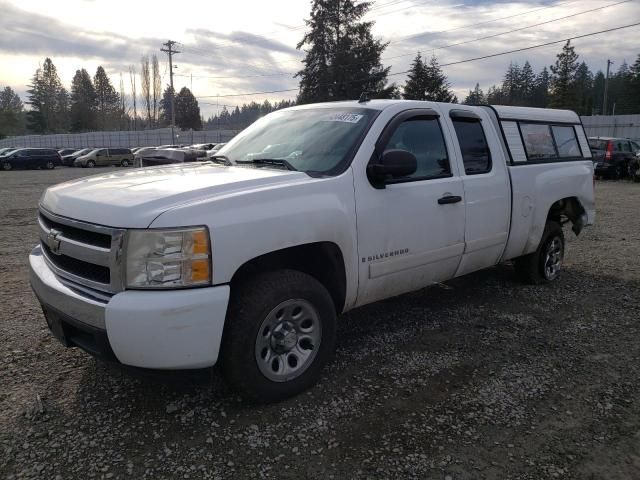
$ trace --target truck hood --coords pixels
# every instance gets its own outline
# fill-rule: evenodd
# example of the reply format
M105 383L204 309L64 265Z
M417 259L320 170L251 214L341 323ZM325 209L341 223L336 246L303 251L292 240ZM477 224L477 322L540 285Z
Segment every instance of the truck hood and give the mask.
M40 203L43 208L58 215L74 219L107 226L123 228L147 228L157 216L171 208L214 197L248 193L254 190L307 181L309 177L305 173L265 168L226 166L208 163L190 163L153 168L135 169L92 176L66 182L48 188L42 196Z

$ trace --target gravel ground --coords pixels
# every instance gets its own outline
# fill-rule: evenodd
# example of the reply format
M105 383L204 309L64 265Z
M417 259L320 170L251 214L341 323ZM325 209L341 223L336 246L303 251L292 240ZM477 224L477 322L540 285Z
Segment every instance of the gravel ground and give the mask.
M103 365L77 349L64 349L50 334L28 285L27 254L36 240L36 203L45 186L88 173L84 170L58 168L54 171L0 172L1 235L0 240L0 478L88 479L97 478L280 478L546 479L550 478L611 479L640 478L640 296L640 214L640 186L622 181L597 183L598 223L577 239L569 232L565 274L552 286L529 286L516 283L511 266L502 266L359 309L342 316L336 359L326 370L320 384L307 393L278 405L258 406L242 403L225 385L217 373L149 378Z

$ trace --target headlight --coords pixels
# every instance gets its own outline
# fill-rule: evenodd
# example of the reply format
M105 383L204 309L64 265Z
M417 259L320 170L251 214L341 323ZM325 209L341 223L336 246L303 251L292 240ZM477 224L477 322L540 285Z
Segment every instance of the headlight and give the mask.
M210 242L208 230L204 227L164 230L130 230L127 235L126 254L126 287L131 288L171 288L207 285L211 283Z

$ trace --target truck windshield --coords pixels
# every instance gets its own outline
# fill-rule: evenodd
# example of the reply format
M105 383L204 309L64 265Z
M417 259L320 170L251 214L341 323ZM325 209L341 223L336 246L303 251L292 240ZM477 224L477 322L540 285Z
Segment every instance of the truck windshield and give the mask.
M296 170L305 172L330 175L340 173L340 167L347 161L378 112L377 110L364 108L310 108L312 109L289 110L274 112L257 121L238 135L216 154L226 157L233 162L250 163L255 166L277 168L278 163L272 160L285 160ZM254 162L261 159L272 162Z

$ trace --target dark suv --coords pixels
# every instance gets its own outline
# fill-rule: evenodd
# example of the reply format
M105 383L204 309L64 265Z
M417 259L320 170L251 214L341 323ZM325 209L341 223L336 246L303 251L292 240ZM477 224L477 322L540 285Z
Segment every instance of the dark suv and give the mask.
M10 152L6 155L0 156L0 165L3 170L34 168L41 168L52 169L61 164L61 158L59 153L55 149L39 148L22 148Z
M636 155L640 152L640 146L637 142L624 138L602 137L590 137L588 140L593 156L595 175L601 177L620 179L629 177L634 179L637 161Z

